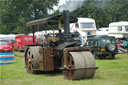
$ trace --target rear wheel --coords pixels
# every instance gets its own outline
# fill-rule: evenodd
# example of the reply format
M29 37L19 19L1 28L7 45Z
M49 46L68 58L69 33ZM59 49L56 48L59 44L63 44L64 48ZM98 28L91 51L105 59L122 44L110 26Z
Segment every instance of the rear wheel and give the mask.
M33 74L34 73L38 73L39 71L39 48L37 47L32 47L28 49L26 53L25 60L26 68L27 72Z
M108 50L109 51L111 52L115 51L116 47L114 44L110 43L111 44L107 44L106 46Z

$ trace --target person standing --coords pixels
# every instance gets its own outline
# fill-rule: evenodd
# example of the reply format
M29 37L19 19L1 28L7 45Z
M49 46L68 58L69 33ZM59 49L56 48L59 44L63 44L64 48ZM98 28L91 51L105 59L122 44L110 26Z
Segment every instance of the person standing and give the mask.
M126 49L128 45L128 43L125 39L123 42L123 46L125 50Z

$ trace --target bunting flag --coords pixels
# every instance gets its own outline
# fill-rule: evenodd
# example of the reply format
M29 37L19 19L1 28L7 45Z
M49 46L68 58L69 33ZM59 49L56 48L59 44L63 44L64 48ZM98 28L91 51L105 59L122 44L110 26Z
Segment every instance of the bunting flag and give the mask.
M12 52L0 52L0 65L4 65L13 64L14 62L14 53Z

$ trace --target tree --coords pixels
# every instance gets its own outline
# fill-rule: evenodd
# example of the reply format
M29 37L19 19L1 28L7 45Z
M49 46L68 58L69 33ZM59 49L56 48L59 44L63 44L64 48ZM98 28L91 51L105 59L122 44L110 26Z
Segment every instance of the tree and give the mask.
M89 1L91 0L86 0L81 7L76 10L72 13L75 17L85 17L92 18L96 20L97 27L100 27L105 25L105 23L108 23L103 21L105 20L107 15L106 14L104 7L103 9L104 5L102 4L103 2L98 1L100 0L93 0Z
M0 10L2 10L0 15L1 27L0 29L2 30L4 29L8 29L8 31L4 32L6 31L0 31L0 33L25 33L28 32L24 29L26 28L25 23L31 20L32 20L45 17L49 15L48 12L48 10L53 10L53 6L56 5L57 5L58 1L59 0L0 0L2 2L2 6L0 6Z
M128 14L128 10L127 8L128 4L128 0L85 0L85 1L81 7L71 13L73 16L78 17L86 17L95 19L97 26L97 28L103 27L107 27L109 24L109 23L117 21L124 21L128 20L127 16Z
M108 13L111 15L112 19L111 17L111 22L117 21L128 20L127 18L126 18L128 14L127 10L128 11L127 7L128 5L128 0L111 0L107 3L109 3L108 6Z

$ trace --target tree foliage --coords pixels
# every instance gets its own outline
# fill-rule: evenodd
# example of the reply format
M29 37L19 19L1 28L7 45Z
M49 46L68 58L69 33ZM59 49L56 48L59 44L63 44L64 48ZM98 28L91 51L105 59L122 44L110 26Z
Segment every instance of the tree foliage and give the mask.
M31 20L32 20L45 17L49 15L48 12L49 10L53 10L53 6L58 4L58 0L0 0L0 33L25 33L29 30L26 30L26 28L25 23Z
M57 5L59 0L0 0L0 33L24 33L31 32L31 30L27 29L26 28L25 23L31 20L32 20L49 16L48 10L53 10L53 6L56 5ZM127 6L128 8L128 0L85 0L85 1L82 6L75 10L76 11L71 12L71 16L72 15L76 17L86 17L95 19L97 26L97 28L103 27L107 27L109 24L109 23L117 21L128 21L128 11ZM38 26L42 29L40 30L44 30L45 27L46 29L46 26ZM58 9L53 15L55 15L59 13Z
M128 4L128 0L85 0L85 1L81 7L71 13L73 16L78 17L87 17L92 18L96 20L97 25L98 29L100 27L104 27L108 26L109 23L117 21L128 21L128 10L127 8Z

